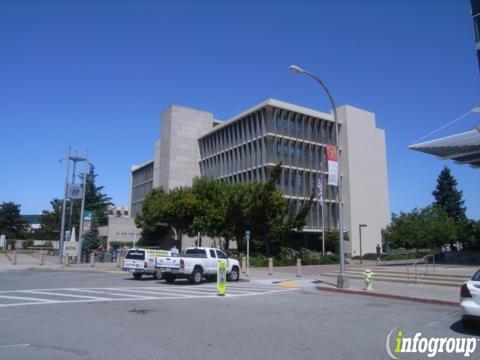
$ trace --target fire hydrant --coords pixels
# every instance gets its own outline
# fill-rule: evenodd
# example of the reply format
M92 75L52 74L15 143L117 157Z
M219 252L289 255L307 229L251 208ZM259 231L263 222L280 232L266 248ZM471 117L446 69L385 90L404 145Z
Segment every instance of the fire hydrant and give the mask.
M370 269L366 269L364 273L363 272L365 285L366 286L365 290L369 291L373 290L373 273Z

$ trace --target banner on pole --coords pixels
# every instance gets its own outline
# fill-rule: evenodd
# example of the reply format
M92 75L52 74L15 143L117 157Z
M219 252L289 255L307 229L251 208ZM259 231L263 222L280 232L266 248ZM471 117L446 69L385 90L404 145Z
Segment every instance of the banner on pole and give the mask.
M71 199L82 199L83 195L83 191L82 186L81 184L68 184L67 189L67 197Z
M338 186L338 159L337 154L336 147L332 145L326 145L327 158L328 166L328 185L337 186Z

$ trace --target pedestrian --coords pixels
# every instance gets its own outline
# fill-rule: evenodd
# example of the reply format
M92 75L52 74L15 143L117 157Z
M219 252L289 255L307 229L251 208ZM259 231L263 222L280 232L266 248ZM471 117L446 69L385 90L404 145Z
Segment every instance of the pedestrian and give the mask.
M105 248L102 244L99 248L99 258L100 262L104 262L105 254Z
M376 250L377 262L380 261L381 249L380 245L378 244L377 243Z
M111 246L110 251L111 262L116 262L117 254L117 249L113 247L112 248Z

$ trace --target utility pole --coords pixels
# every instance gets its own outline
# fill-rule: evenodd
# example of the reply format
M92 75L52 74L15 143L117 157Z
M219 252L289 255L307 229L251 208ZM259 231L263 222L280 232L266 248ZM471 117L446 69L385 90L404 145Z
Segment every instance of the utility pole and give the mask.
M86 189L87 173L89 169L90 165L89 161L88 160L88 150L87 152L87 156L86 156L84 165L85 165L84 169L83 180L83 186L82 201L81 205L80 222L79 236L78 245L77 260L77 264L80 264L81 260L82 252L82 247L84 231L84 215L85 203Z
M61 229L60 233L59 246L59 264L63 264L63 247L64 243L65 227L66 204L67 195L68 181L71 151L71 147L69 145L68 150L67 164L65 176L64 194L62 210Z

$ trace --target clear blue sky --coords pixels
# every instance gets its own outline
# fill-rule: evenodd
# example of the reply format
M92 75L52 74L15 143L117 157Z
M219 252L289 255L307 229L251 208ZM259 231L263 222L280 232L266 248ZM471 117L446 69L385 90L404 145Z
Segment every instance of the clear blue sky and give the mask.
M274 1L174 1L144 0L130 1L2 0L0 6L0 201L12 201L22 204L22 213L36 213L50 208L49 200L63 195L64 165L59 163L69 145L83 153L87 147L99 174L97 181L117 204L130 204L130 166L153 158L153 143L160 135L160 114L165 107L173 103L211 111L218 119L226 119L267 98L271 97L329 112L326 97L311 79L292 75L288 70L289 64L297 64L317 74L327 83L339 105L350 104L376 113L377 126L386 129L391 212L406 211L429 204L437 176L444 165L450 166L464 195L469 217L480 219L479 170L442 161L407 149L408 143L480 105L480 73L475 54L474 36L469 0L376 1L372 0ZM480 117L477 113L438 135L470 130Z

